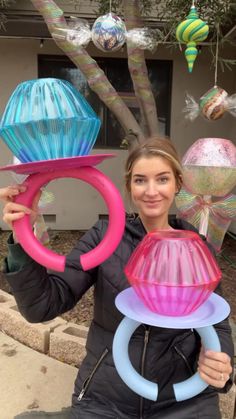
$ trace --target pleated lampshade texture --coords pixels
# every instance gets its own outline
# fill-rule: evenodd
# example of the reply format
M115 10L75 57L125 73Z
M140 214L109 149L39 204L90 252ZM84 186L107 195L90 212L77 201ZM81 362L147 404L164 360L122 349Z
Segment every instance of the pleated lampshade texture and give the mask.
M81 156L89 154L96 140L100 127L100 121L96 114L86 100L76 89L72 84L64 80L52 78L42 78L44 79L29 80L18 85L9 100L0 123L0 136L13 153L22 163L43 160L55 159L64 157Z
M222 275L220 270L215 260L207 246L195 232L179 230L161 230L148 233L134 251L125 268L125 273L130 284L144 304L152 311L163 315L176 316L188 315L197 309L200 305L204 303L216 287L219 282Z

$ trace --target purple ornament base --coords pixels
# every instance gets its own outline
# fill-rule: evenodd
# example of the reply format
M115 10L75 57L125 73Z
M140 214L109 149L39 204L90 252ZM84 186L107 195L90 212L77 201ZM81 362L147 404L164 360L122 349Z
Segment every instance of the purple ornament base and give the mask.
M230 312L230 306L223 298L214 293L196 310L190 314L185 316L169 316L161 315L150 310L144 305L142 301L135 292L132 287L130 287L119 294L116 298L115 303L120 312L129 318L136 321L153 326L156 326L166 328L183 329L204 327L213 325L220 322L228 316Z
M18 164L13 164L1 167L0 166L0 171L12 171L18 174L24 174L29 175L29 174L59 170L76 168L86 166L95 166L99 164L106 159L114 157L116 156L113 154L97 154L95 155L77 156L66 158L61 158L48 160L34 161L26 163Z

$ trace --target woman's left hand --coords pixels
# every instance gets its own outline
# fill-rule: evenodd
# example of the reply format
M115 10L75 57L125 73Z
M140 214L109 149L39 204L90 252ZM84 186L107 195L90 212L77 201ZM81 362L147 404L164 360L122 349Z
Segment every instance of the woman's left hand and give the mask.
M231 361L229 356L223 352L217 352L209 350L205 351L203 347L202 347L199 358L198 365L198 371L201 378L209 385L220 388L223 388L228 380L232 371Z

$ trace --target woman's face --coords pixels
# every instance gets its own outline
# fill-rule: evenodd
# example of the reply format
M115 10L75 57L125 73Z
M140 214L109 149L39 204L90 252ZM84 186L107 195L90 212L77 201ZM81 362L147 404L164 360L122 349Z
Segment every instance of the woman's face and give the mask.
M141 218L152 221L168 217L168 213L174 199L177 188L176 181L173 170L168 160L162 157L156 156L147 158L145 157L140 158L134 163L131 175L131 198L137 209Z

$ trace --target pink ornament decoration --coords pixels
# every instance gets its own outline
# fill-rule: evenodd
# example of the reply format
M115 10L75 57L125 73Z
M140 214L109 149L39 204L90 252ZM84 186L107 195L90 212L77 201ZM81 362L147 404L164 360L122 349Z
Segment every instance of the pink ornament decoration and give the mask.
M224 196L228 194L232 190L236 183L236 147L230 140L219 138L203 138L196 141L187 151L183 157L182 162L184 174L184 186L191 192L195 194L205 195Z
M229 140L218 138L204 138L198 140L191 146L182 159L184 182L184 186L176 197L175 201L178 211L178 216L187 220L197 228L201 234L205 235L207 239L214 247L216 251L220 250L225 234L232 220L236 219L236 195L229 194L236 184L236 148L233 143ZM212 196L219 198L212 200Z
M194 328L200 336L205 350L220 351L221 347L218 337L212 325L227 317L230 311L229 306L222 298L212 292L216 287L221 277L221 273L216 262L208 248L195 232L183 230L156 230L147 234L132 254L125 268L125 273L132 287L122 291L116 298L115 303L119 310L124 316L116 331L113 342L113 358L118 373L127 386L142 397L154 401L158 399L159 392L158 377L151 381L138 374L131 363L129 357L129 344L131 337L137 328L143 324L154 326L181 329ZM197 372L192 377L180 382L173 384L173 391L176 401L183 401L195 396L204 390L208 385Z
M174 316L181 316L190 314L198 308L210 295L216 287L221 277L221 273L215 260L207 247L201 239L196 233L190 231L174 230L164 230L162 231L154 231L147 234L135 250L132 255L125 268L125 273L129 282L141 300L150 310L163 315Z

